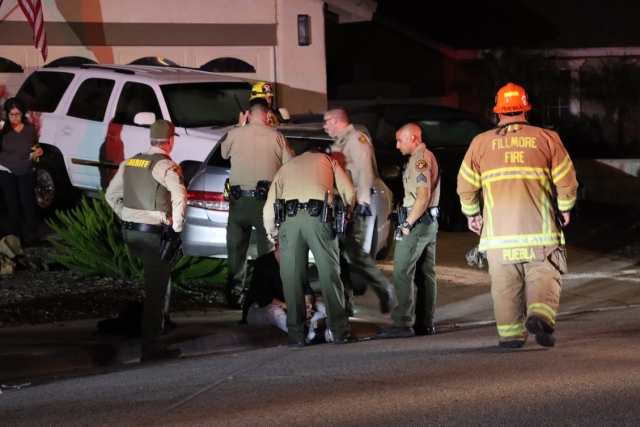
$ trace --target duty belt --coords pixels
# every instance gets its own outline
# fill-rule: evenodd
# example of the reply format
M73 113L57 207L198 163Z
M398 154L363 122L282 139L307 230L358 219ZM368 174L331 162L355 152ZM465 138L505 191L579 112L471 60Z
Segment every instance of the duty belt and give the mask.
M163 230L162 226L134 222L122 221L122 230L130 230L161 235Z
M311 199L307 202L300 203L295 199L285 201L286 215L290 217L296 216L297 210L306 210L310 216L316 217L321 215L324 205L323 200Z
M416 224L419 223L431 224L433 222L438 218L439 214L439 207L435 206L437 207L426 208L428 209L423 214L416 222ZM411 211L413 207L408 207L406 208L407 212L407 216Z
M270 184L267 180L262 180L257 182L256 189L244 190L238 185L230 186L229 191L231 195L235 199L240 199L241 197L245 197L254 198L259 201L263 201L267 199Z

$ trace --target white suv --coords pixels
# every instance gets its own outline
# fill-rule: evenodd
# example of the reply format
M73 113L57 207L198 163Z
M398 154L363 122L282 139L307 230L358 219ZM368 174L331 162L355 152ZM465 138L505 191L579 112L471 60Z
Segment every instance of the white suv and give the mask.
M16 95L26 103L32 121L38 129L40 143L45 153L37 164L38 174L36 197L40 210L49 213L59 207L63 207L75 193L73 189L95 192L99 188L106 188L121 161L149 148L149 126L134 123L134 117L140 112L153 113L156 119L164 118L173 122L178 134L171 156L183 169L187 182L219 141L238 120L239 104L246 110L252 85L243 80L186 68L108 65L86 65L78 67L45 68L32 73Z

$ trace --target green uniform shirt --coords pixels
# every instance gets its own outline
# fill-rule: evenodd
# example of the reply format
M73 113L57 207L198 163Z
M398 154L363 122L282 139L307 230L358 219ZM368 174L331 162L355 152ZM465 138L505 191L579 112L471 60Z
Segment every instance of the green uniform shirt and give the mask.
M404 193L403 206L408 207L412 206L416 198L418 188L428 188L431 194L427 208L438 206L440 195L440 183L438 177L439 172L437 162L432 152L428 150L424 144L420 144L413 153L410 158L403 173L403 181Z
M350 124L334 137L334 142L331 147L332 152L331 155L338 161L340 165L349 175L354 185L358 202L371 204L371 190L376 173L376 164L373 147L371 143L365 134L355 129L353 125Z
M282 165L294 157L294 153L285 137L276 130L259 121L255 121L243 126L235 128L228 133L221 146L221 154L224 159L231 158L231 167L229 179L231 185L240 185L243 190L254 190L259 181L264 180L271 182Z
M335 159L321 153L306 152L294 158L280 169L273 180L263 212L264 223L267 233L271 236L277 235L275 224L274 203L276 198L288 200L296 199L301 203L306 203L309 199L324 200L325 191L329 191L329 203L333 203L334 186L338 191L346 205L351 210L355 201L353 185L344 171Z

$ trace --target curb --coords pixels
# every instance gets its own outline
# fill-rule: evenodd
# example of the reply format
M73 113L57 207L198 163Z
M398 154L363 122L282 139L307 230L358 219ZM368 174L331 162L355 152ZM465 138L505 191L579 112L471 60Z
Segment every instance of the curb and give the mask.
M102 336L92 336L92 340L85 339L62 345L51 344L38 346L21 352L0 355L0 382L12 381L28 377L50 375L63 372L83 369L139 363L140 351L140 339L126 339L114 341L112 336L106 339ZM171 334L165 337L164 342L167 347L181 349L182 358L281 346L287 344L287 334L274 326L262 326L240 325L235 320L221 323L209 323L188 325L182 328L178 328ZM352 320L353 332L363 339L374 335L382 327L378 324L357 318Z
M102 337L96 336L93 341L82 340L76 343L60 345L52 344L35 348L30 351L0 355L0 381L5 382L29 377L49 375L75 370L138 363L140 352L139 339L126 339L117 341L101 342ZM259 326L239 325L235 320L219 323L209 323L189 325L179 329L165 338L166 347L180 348L183 357L192 357L249 350L252 349L276 347L286 345L287 334L272 326ZM359 317L351 319L351 323L354 333L362 340L369 339L377 332L390 324L373 318ZM439 331L452 332L459 329L495 325L495 320L445 323L435 323ZM562 318L584 313L640 308L640 304L631 304L620 307L611 307L575 310L557 313Z

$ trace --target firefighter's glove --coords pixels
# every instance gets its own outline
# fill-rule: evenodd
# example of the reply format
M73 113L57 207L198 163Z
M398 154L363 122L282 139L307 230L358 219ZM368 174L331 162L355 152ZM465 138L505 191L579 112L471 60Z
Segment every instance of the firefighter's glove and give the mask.
M486 259L486 252L479 252L479 246L476 246L470 251L466 255L466 259L469 266L474 266L472 265L477 264L479 268L483 268L484 264L483 259Z

